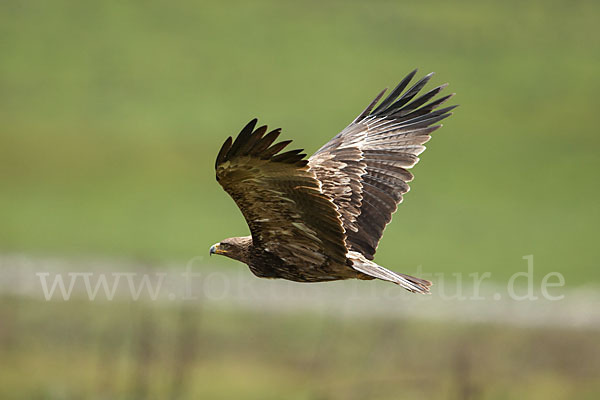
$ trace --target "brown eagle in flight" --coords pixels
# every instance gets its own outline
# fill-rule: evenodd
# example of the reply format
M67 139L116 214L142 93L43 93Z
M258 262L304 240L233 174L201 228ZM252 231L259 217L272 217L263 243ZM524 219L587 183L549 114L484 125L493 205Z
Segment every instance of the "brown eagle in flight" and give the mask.
M280 278L300 282L316 282L346 279L381 279L395 283L412 292L429 293L430 281L391 271L373 262L374 254L384 230L409 187L413 174L409 171L418 161L432 132L441 127L438 122L449 116L454 106L437 109L454 94L433 99L446 85L440 86L416 98L433 74L429 74L405 91L417 70L407 75L386 98L377 105L386 90L382 91L355 120L308 159L300 150L281 152L292 140L274 143L280 133L280 128L267 132L267 126L256 127L257 120L253 119L244 127L235 140L229 137L220 149L215 164L217 181L234 200L249 225L251 236L226 239L210 247L210 254L220 254L245 263L257 277Z

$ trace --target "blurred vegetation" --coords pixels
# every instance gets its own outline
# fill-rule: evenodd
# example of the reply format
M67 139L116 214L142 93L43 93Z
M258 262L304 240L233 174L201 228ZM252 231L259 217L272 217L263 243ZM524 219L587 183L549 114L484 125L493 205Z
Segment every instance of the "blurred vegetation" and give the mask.
M350 122L382 87L393 85L415 66L424 74L437 70L433 85L449 81L461 106L436 134L415 170L417 178L382 242L377 261L393 269L412 269L421 264L426 272L492 271L498 281L523 268L522 255L535 254L537 272L562 271L569 285L600 281L597 240L599 186L595 183L599 163L596 115L600 63L599 2L563 1L363 2L215 2L9 1L0 3L2 59L0 63L0 251L45 254L102 254L159 260L190 259L224 237L247 234L247 227L235 205L214 181L213 161L220 144L255 116L272 127L284 127L283 136L312 152Z
M491 325L449 324L379 319L357 319L314 314L296 315L246 313L229 309L206 309L196 304L191 307L171 303L160 307L155 304L106 302L44 302L5 297L0 304L0 358L0 397L5 400L20 399L295 399L491 399L597 399L600 392L600 349L597 344L597 332L539 328L531 329Z
M206 254L210 245L225 237L247 234L247 227L235 205L214 180L213 161L222 142L253 118L283 130L283 136L311 153L349 123L381 88L395 85L408 71L438 72L429 87L446 82L461 106L434 136L415 171L416 179L387 231L377 254L377 262L397 271L441 273L489 271L498 283L527 266L521 256L534 254L536 286L545 272L563 272L568 287L600 282L598 256L600 139L596 119L600 63L600 3L593 1L396 1L221 2L7 0L0 2L0 253L142 259L153 265L169 260L183 261ZM374 319L356 319L310 314L271 315L177 304L122 302L47 302L0 296L0 399L232 399L574 399L597 399L600 392L598 332ZM243 267L226 259L213 257L209 262L228 267Z

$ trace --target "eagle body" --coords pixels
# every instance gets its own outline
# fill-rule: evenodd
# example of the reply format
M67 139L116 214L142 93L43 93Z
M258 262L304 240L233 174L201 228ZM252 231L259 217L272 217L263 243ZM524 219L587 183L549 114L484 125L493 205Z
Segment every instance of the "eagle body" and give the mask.
M317 265L311 268L305 268L305 266L292 264L287 262L275 255L258 247L253 247L253 252L247 263L252 273L257 276L263 278L278 278L298 282L305 282L309 283L331 281L343 279L358 278L361 274L357 271L347 267L351 264L345 265L341 265L329 260L321 265Z
M211 247L210 253L224 255L247 264L256 277L280 278L298 282L317 282L347 279L381 279L395 283L412 292L428 293L431 282L391 271L373 262L375 251L385 228L409 188L408 183L414 178L410 170L418 161L418 155L426 148L422 145L430 139L430 133L442 126L436 123L449 116L454 106L437 109L454 94L433 99L446 85L440 86L418 97L419 93L433 74L427 75L405 91L417 71L413 71L379 104L385 90L380 93L355 120L307 160L301 150L282 151L291 141L275 142L281 131L276 129L269 132L266 126L256 127L257 119L250 121L234 140L230 136L220 149L215 165L217 181L238 205L250 229L250 236L225 239Z
M260 246L253 245L251 236L241 237L229 238L214 246L212 253L224 254L241 262L246 263L253 274L261 278L268 278L273 279L277 278L300 282L320 282L354 278L365 279L374 279L374 278L347 267L351 266L351 260L347 261L346 265L335 264L331 259L321 265L317 265L312 268L308 269L301 265L297 265L284 261L283 259Z

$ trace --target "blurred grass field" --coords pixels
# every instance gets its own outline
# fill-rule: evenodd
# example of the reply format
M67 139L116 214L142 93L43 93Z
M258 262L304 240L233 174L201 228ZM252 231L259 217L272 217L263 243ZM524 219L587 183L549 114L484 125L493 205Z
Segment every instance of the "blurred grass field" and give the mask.
M279 314L249 313L231 309L167 304L160 307L139 303L44 302L6 298L0 305L0 314L4 323L0 329L0 396L4 399L260 399L446 399L577 399L594 400L600 392L600 348L597 344L597 331L532 328L526 329L507 326L394 320L373 318L358 319L315 314Z
M522 269L522 255L535 254L539 273L562 271L569 285L600 281L597 265L599 139L596 124L600 38L596 20L600 7L597 2L487 1L397 3L393 2L232 2L225 5L206 2L63 2L5 1L0 5L2 60L0 64L0 251L40 254L100 254L156 260L189 259L224 237L246 234L247 228L238 210L214 180L213 161L221 143L256 115L261 122L284 129L283 136L312 152L350 122L382 87L391 86L416 66L422 74L437 71L433 84L449 81L459 109L434 136L415 171L416 179L385 235L378 253L379 263L397 269L413 269L420 265L429 272L490 270L498 281Z
M352 120L383 87L391 87L416 66L421 74L437 71L430 88L447 81L459 107L436 133L416 168L412 188L389 226L377 254L377 263L398 271L440 273L492 272L491 282L501 288L512 274L526 269L525 255L534 255L536 292L543 274L554 271L564 274L567 289L600 284L598 257L600 139L597 126L600 59L600 3L593 1L388 1L228 2L18 1L0 1L0 255L24 253L24 258L133 260L147 266L183 265L223 238L248 234L248 229L237 207L214 180L214 159L222 142L255 117L312 153ZM304 312L273 314L192 304L160 302L45 301L0 291L0 398L5 399L461 399L597 399L600 392L598 332L587 328L550 328L392 318L350 318ZM212 257L210 263L223 268L247 268L225 258ZM1 288L40 284L33 276L30 282L2 282ZM389 299L380 308L404 306ZM456 302L457 313L471 304Z

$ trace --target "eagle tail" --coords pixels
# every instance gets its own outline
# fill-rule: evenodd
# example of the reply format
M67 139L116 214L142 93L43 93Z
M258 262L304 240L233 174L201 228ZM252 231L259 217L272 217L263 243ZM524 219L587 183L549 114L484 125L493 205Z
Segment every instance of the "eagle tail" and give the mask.
M407 290L414 293L430 294L429 288L432 284L430 281L404 274L393 272L367 259L361 254L357 252L349 251L347 256L352 262L352 267L356 270L371 277L395 283Z

